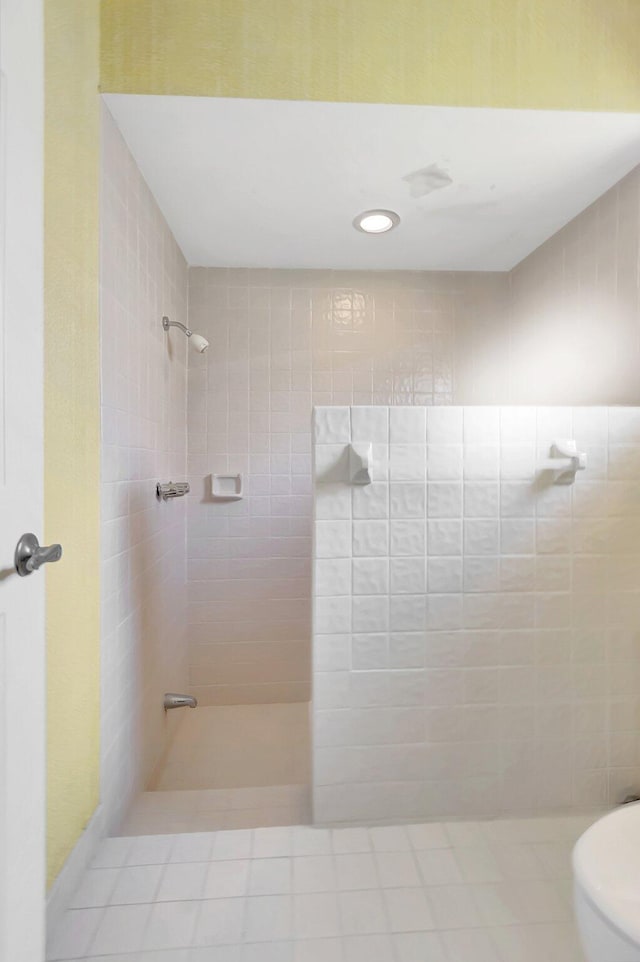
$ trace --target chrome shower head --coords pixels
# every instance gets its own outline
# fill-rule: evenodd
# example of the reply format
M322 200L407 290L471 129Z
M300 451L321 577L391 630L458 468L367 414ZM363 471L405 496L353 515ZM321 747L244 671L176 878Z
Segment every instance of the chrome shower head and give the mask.
M198 353L204 353L209 346L208 340L202 336L193 332L180 322L172 321L166 316L163 316L162 321L163 328L167 333L171 327L177 327L190 339L193 346Z

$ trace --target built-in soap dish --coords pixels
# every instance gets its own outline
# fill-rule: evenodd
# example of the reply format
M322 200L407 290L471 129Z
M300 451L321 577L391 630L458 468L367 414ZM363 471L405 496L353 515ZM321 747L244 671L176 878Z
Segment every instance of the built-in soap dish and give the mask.
M212 474L211 479L211 496L214 501L234 501L243 499L243 480L241 474Z

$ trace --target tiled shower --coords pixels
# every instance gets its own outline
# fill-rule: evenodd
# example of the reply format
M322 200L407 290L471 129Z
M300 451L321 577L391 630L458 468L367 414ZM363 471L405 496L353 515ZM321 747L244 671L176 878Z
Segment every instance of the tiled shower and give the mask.
M510 272L375 272L189 267L106 108L103 120L102 216L103 604L103 777L107 823L115 832L136 798L129 831L200 830L316 820L397 819L593 808L614 801L637 782L634 607L637 419L634 408L602 407L636 403L640 173L631 174ZM316 408L316 459L340 460L355 431L374 446L374 483L364 487L318 478L314 516L312 409ZM554 486L536 470L556 438L574 438L588 456L574 486ZM245 496L238 502L216 503L211 499L211 474L242 474ZM192 327L211 342L206 354L195 354L179 332L161 330L163 314ZM158 480L189 480L187 500L158 504L153 494ZM173 689L197 696L197 711L163 712L162 694ZM320 430L322 419L341 424L335 436ZM315 578L316 625L312 643L312 574Z

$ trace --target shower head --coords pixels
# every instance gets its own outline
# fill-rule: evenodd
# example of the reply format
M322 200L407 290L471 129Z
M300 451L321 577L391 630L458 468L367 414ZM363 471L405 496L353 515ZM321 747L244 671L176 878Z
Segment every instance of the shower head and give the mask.
M203 353L209 348L209 343L207 339L200 335L192 333L191 336L191 342L193 346L198 353Z
M165 332L168 332L171 327L177 327L190 339L193 346L198 353L204 353L209 346L209 342L202 336L193 332L180 322L172 321L166 316L162 317L162 325Z

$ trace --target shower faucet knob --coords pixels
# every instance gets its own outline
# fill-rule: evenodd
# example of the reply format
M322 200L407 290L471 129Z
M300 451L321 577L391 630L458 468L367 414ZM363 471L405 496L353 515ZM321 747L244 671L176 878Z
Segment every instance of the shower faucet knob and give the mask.
M32 533L26 533L20 539L16 547L14 561L17 573L22 577L27 576L40 568L43 564L57 562L62 556L62 547L59 543L48 546L40 546L37 536Z
M156 494L158 499L166 501L175 498L182 497L190 492L190 486L188 482L171 482L165 483L158 482L156 486Z

